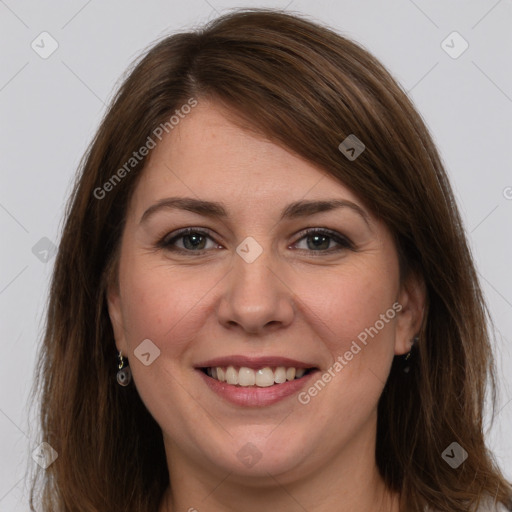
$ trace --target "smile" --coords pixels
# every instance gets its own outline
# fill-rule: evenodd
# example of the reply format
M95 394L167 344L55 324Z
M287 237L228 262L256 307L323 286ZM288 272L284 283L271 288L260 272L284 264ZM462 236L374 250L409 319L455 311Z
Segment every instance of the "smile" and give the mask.
M225 382L230 385L242 387L268 387L281 384L301 378L308 373L314 369L300 368L280 366L276 367L270 367L268 366L257 369L250 368L242 366L242 367L229 366L225 367L216 366L212 367L203 368L202 371L212 378L220 382Z
M245 407L260 407L269 406L277 403L300 392L320 371L318 362L296 359L271 354L262 356L229 355L201 361L195 363L195 369L208 389L223 400L235 405Z

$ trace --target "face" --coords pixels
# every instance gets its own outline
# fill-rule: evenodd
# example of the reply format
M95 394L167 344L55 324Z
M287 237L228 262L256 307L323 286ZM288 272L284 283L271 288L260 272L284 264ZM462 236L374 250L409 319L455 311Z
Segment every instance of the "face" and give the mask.
M283 482L310 475L342 458L364 459L361 454L371 455L376 423L376 408L395 354L406 354L421 322L422 295L415 280L400 286L398 258L390 233L353 192L319 168L275 144L241 128L228 119L230 114L214 103L203 101L153 149L128 208L119 261L119 286L109 288L108 303L118 349L129 359L136 390L163 431L168 461L182 461L208 472L223 470L242 477L280 473ZM337 201L328 208L319 206L319 202ZM230 382L219 382L228 373Z

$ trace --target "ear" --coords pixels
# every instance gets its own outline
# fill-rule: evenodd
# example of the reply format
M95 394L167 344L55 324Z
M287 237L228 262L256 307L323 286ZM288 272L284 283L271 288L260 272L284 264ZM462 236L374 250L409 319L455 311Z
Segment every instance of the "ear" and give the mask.
M423 277L411 271L408 276L404 281L401 287L397 301L402 307L397 316L395 342L395 355L400 355L407 354L410 350L413 344L412 339L419 333L423 319L426 300L426 288Z
M126 342L125 331L122 312L120 291L118 286L113 283L108 285L106 296L107 294L107 303L109 315L114 334L116 348L124 354L128 354L128 347Z

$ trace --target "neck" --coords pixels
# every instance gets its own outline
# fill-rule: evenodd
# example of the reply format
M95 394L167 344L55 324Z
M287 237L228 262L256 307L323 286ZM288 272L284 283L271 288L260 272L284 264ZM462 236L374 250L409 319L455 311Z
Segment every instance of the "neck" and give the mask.
M174 444L166 440L166 448L171 485L163 499L159 512L233 512L241 510L245 512L259 512L263 510L278 510L282 512L295 512L300 509L315 512L351 512L355 510L362 512L399 512L399 497L387 489L378 471L375 461L375 437L368 436L368 432L361 432L354 440L337 453L313 466L297 467L287 473L250 478L237 475L232 472L202 463L196 464Z
M235 512L242 510L249 512L258 512L262 509L278 510L284 512L296 512L300 510L307 510L311 512L353 512L354 510L368 512L399 512L399 496L389 491L382 481L371 482L366 475L367 485L361 485L358 492L352 493L346 488L341 488L336 492L332 493L333 489L327 489L320 500L310 505L311 499L304 500L305 504L295 497L300 493L274 481L274 489L269 488L265 490L251 491L241 487L237 488L226 480L217 482L217 486L226 486L221 494L214 487L209 491L203 487L200 491L191 491L186 499L180 491L172 493L169 487L164 495L158 512L176 512L180 511L195 512ZM300 494L304 494L305 488Z

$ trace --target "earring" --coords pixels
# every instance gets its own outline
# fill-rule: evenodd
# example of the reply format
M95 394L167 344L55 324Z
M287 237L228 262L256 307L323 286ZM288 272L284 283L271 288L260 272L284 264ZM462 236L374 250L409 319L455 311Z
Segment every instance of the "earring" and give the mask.
M407 355L405 356L403 360L404 366L402 371L405 373L409 373L411 367L410 364L410 360L412 353L412 351L415 346L419 341L419 337L415 336L412 341L412 344L411 349Z
M128 385L131 382L132 376L130 368L126 365L123 357L121 351L119 351L118 358L119 363L118 364L117 380L118 384L124 387Z

